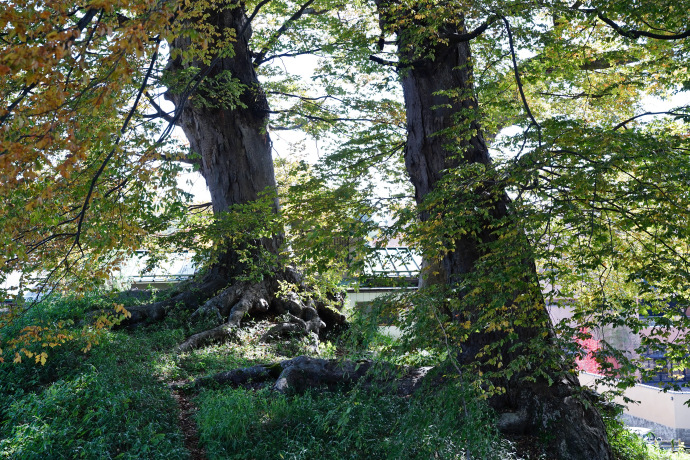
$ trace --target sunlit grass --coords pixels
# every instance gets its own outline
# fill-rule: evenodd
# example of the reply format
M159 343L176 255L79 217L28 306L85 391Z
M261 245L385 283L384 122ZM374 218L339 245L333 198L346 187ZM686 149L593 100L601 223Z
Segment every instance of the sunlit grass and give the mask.
M151 371L150 364L153 358L153 341L145 340L140 333L134 336L112 332L104 335L102 343L86 354L79 350L66 348L56 349L53 358L57 361L74 361L73 365L54 370L38 367L29 363L2 366L0 372L0 420L0 456L13 459L130 458L182 459L187 456L176 421L176 405L168 389ZM22 378L28 375L39 375L37 379L26 381ZM18 380L26 385L17 387Z
M45 367L31 362L0 365L0 459L70 459L74 458L173 459L188 457L177 422L178 410L169 385L240 367L277 362L301 354L316 354L311 342L300 337L268 345L259 340L270 324L258 321L239 331L236 340L180 354L175 347L193 332L182 318L172 316L163 323L130 331L105 331L98 345L85 354L78 340L53 349ZM493 424L493 417L480 398L462 382L458 381L406 398L373 388L346 388L333 392L315 389L302 395L281 395L267 389L187 388L199 409L196 419L201 440L209 459L360 459L440 458L461 459L467 451L475 458L519 459L512 445L500 437ZM690 460L690 455L660 450L646 444L610 419L608 429L617 460ZM320 342L319 357L387 358L396 341L384 334L373 334L365 344L356 340ZM74 317L68 300L48 305L31 313L44 319L57 320ZM399 363L416 364L439 358L419 352L397 357ZM89 305L81 299L77 304L80 314L88 314ZM94 302L101 309L113 299Z

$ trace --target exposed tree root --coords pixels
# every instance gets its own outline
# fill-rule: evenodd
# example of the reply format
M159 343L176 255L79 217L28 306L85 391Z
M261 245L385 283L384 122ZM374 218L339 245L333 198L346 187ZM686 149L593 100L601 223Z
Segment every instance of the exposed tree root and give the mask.
M131 317L121 324L123 326L135 326L143 323L159 321L165 318L170 308L178 304L182 304L191 309L196 307L212 296L228 283L221 276L210 276L198 283L185 284L180 286L183 290L173 295L168 299L150 304L133 306L128 306L127 310L131 313Z
M204 320L217 326L193 335L183 342L178 348L181 353L214 343L227 341L236 338L234 330L240 327L245 319L252 316L271 316L281 318L278 324L267 332L261 339L265 342L278 339L287 335L303 334L312 338L316 350L318 350L318 339L324 332L347 325L345 317L331 306L335 304L342 308L343 297L335 297L329 302L309 298L309 288L302 283L300 275L294 269L288 268L270 278L257 282L241 281L228 285L226 279L219 275L208 276L201 282L187 286L183 291L164 301L141 306L128 307L131 317L121 325L126 326L133 326L143 323L158 321L164 319L172 307L181 304L186 308L193 311L190 321ZM290 286L293 290L284 292L284 286ZM300 296L298 292L306 295Z
M237 328L227 323L225 323L217 327L192 335L176 348L178 352L186 352L212 344L225 342L233 340L237 338L235 332Z
M210 298L192 314L191 319L211 318L220 323L217 327L194 335L179 346L179 351L187 351L216 342L223 341L233 338L233 330L240 327L243 320L250 316L265 315L281 316L286 319L269 330L262 338L264 342L274 340L289 334L302 333L313 338L315 350L318 350L318 338L327 329L345 325L345 316L328 306L326 302L309 299L305 301L294 291L282 292L282 284L286 283L299 291L307 293L309 289L302 284L298 274L289 268L278 276L254 283L243 281L226 287L216 295ZM321 317L327 318L328 324ZM339 298L340 306L343 298Z
M300 333L309 334L318 334L318 332L321 327L325 327L325 323L323 323L317 315L308 322L305 321L300 318L290 315L291 322L281 323L274 326L270 329L260 338L260 342L270 342L285 337L290 337Z
M423 378L431 368L412 368L396 366L385 363L376 363L369 360L357 361L315 358L306 356L301 356L275 364L254 366L232 370L195 380L194 386L202 386L212 383L239 387L271 382L273 390L283 393L301 393L308 389L321 387L332 388L357 384L376 384L380 388L386 388L403 396L412 395L420 386Z

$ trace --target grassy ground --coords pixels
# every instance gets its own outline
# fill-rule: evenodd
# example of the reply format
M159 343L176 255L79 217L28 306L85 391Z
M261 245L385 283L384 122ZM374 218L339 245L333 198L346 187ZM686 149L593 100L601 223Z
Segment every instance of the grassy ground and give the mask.
M7 363L0 365L0 458L24 459L99 458L151 458L182 459L187 457L175 416L176 404L169 391L152 369L161 351L171 347L182 337L181 331L141 331L134 334L107 332L100 337L100 344L86 353L81 350L87 346L84 340L76 340L52 349L44 366L27 359L18 364ZM62 301L38 308L25 317L22 324L48 324L62 320L73 320L90 310L93 304L103 304L102 300L85 299L78 301ZM9 336L13 331L3 331Z
M31 362L0 364L0 458L17 459L179 459L190 458L227 459L396 459L463 458L463 452L472 452L472 458L517 459L514 446L496 434L489 411L471 391L459 384L428 394L404 398L368 389L352 389L335 392L314 391L301 395L285 396L263 389L202 388L175 395L169 385L233 368L275 362L310 352L308 343L299 340L268 345L257 341L266 324L256 323L241 333L238 342L212 346L186 354L177 354L173 348L191 332L180 314L163 323L133 331L111 331L103 334L99 345L83 353L84 343L77 340L53 349L44 367ZM40 320L48 323L69 319L77 321L95 305L105 308L115 301L98 297L76 300L64 299L37 309L24 319L27 324ZM689 459L653 451L612 421L610 428L612 443L621 459ZM187 421L197 426L199 449L191 449ZM322 343L321 356L334 356L336 347L331 343ZM191 404L180 418L180 397ZM369 351L355 348L344 351L357 356Z

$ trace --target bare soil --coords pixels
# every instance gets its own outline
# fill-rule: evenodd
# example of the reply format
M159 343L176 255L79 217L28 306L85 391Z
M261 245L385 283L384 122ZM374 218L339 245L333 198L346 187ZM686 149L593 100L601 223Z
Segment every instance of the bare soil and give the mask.
M185 446L190 453L191 460L207 460L205 450L199 444L199 439L198 428L194 416L197 410L191 399L180 390L173 389L172 394L177 403L179 408L178 423L183 434Z

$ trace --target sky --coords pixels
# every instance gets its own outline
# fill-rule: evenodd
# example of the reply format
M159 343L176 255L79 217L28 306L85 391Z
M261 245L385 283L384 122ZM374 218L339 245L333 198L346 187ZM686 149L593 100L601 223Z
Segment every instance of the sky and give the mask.
M320 159L318 143L307 135L299 131L274 131L270 133L273 144L274 157L290 156L292 146L301 142L304 147L300 158L311 163L315 163ZM184 190L193 194L195 203L205 203L211 200L205 181L200 173L188 168L186 172L178 176L178 184ZM643 112L659 112L668 111L682 105L690 105L690 92L682 92L667 100L663 100L655 97L647 97L642 102ZM512 136L520 133L520 128L516 126L511 126L501 130L501 135ZM183 136L178 127L177 135ZM644 119L648 121L654 118L650 116Z

